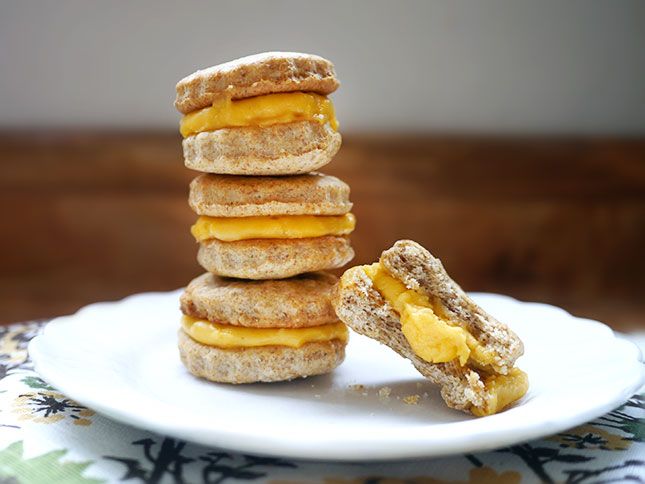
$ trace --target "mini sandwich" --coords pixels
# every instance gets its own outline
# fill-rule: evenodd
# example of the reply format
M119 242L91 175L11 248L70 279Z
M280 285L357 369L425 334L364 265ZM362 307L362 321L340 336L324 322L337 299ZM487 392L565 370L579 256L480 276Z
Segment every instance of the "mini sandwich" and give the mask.
M216 275L257 280L285 278L303 273L342 267L355 256L348 237L355 227L355 217L350 213L349 186L335 177L313 173L286 177L254 176L241 176L202 174L192 181L190 188L189 205L200 216L191 231L200 245L197 261L208 271Z
M332 102L326 97L340 86L332 63L318 56L298 53L270 52L246 57L198 71L178 82L175 106L184 115L179 128L184 138L183 144L185 163L188 168L209 173L248 175L279 175L304 173L318 169L328 163L339 149L341 140Z
M523 354L523 343L509 328L478 307L448 275L439 260L414 241L402 240L381 254L380 261L371 265L354 267L345 272L339 283L333 301L338 317L354 330L388 346L412 362L418 371L433 382L441 386L441 394L448 406L480 416L497 413L521 398L528 391L528 379L526 374L514 366L516 359Z
M336 317L330 300L337 278L329 273L320 272L308 274L285 280L265 281L240 281L220 278L208 273L195 278L185 290L180 300L183 315L179 338L180 357L185 366L193 375L217 382L240 384L245 383L282 381L330 372L343 361L348 337L347 327Z

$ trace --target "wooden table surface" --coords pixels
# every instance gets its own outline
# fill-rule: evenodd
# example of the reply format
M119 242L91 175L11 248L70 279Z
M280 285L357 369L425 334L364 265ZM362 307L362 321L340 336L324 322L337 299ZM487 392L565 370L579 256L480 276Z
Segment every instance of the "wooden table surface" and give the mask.
M371 262L397 239L410 238L422 243L441 259L452 276L468 290L489 291L560 305L576 314L603 320L621 330L645 327L645 139L500 138L346 135L339 155L324 171L350 183L358 226L353 238L357 263ZM195 217L186 204L188 182L196 175L183 167L179 136L173 132L41 132L0 132L0 205L2 212L2 236L0 240L0 323L67 314L90 302L117 299L136 292L175 289L201 272L195 260L196 246L187 230Z

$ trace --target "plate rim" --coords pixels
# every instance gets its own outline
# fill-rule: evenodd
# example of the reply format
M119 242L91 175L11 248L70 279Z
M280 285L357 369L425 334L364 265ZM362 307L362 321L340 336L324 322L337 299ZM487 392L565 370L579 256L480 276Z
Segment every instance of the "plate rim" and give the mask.
M576 317L564 309L547 303L523 301L507 295L484 292L469 292L470 296L503 299L512 304L540 306L559 311L569 318L602 328L634 354L634 364L640 364L640 377L635 374L629 385L625 384L621 393L616 393L583 412L565 413L559 416L542 420L540 426L523 427L521 438L512 433L498 434L487 443L485 434L477 434L466 444L454 442L450 445L439 448L431 441L399 440L400 447L393 446L387 450L372 448L368 451L361 449L348 452L345 445L343 454L327 449L317 449L315 456L308 446L297 445L284 436L258 439L252 434L244 435L239 431L234 432L229 429L219 429L216 435L195 434L192 427L185 430L172 424L173 419L161 421L135 411L129 411L127 406L117 407L103 403L99 393L93 398L92 393L82 391L63 375L59 374L45 363L41 347L49 328L72 321L84 312L103 307L111 308L135 299L150 297L168 297L180 293L181 289L176 290L136 293L118 300L92 303L81 308L73 314L57 317L46 323L43 330L28 343L28 351L35 371L58 391L100 414L116 421L142 429L203 445L228 449L233 451L310 461L363 462L407 460L455 455L471 452L481 452L550 435L582 424L607 413L626 401L645 384L645 367L641 350L636 344L622 337L604 323L593 319ZM454 425L478 420L432 425ZM358 438L356 443L366 444ZM321 442L313 438L311 442Z

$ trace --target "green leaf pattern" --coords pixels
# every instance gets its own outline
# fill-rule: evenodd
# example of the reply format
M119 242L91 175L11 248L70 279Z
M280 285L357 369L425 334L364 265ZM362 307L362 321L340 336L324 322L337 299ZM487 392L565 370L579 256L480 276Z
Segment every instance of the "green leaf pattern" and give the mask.
M0 476L7 478L14 478L19 482L24 482L32 484L49 484L53 483L68 484L96 484L104 482L103 480L83 477L83 472L93 462L75 462L63 461L68 450L54 450L26 459L23 452L23 441L18 441L0 451Z

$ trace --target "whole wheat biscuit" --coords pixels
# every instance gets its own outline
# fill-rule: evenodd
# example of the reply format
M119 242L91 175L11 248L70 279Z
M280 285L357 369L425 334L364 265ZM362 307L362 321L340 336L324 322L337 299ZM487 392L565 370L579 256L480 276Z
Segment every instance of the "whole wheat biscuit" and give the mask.
M198 215L232 217L283 215L341 215L350 211L352 204L349 200L350 189L348 185L335 177L316 173L285 177L216 175L212 174L201 174L190 183L189 204Z
M403 333L399 315L374 286L372 281L363 267L354 267L344 273L335 291L332 302L339 318L351 328L388 346L412 362L419 372L441 387L441 395L449 406L468 412L482 408L486 405L488 394L484 380L490 375L506 375L510 373L517 358L523 354L523 344L516 334L473 302L459 286L449 277L440 261L416 242L404 240L395 243L393 247L381 253L380 263L390 275L411 289L441 304L442 311L452 324L460 326L473 336L482 347L494 356L492 363L483 369L467 364L461 367L456 360L446 363L431 363L417 356Z
M237 326L264 328L294 328L309 327L339 322L331 304L331 294L337 278L329 273L317 272L280 280L250 281L218 277L209 273L204 274L191 281L180 298L181 311L186 315L196 318Z
M440 260L419 244L410 240L400 240L382 254L380 262L392 276L403 282L405 286L426 295L438 298L451 320L455 321L478 340L481 346L496 353L495 370L503 374L507 373L524 350L522 341L507 325L499 321L479 307L447 273Z
M185 166L193 170L209 173L240 175L286 175L306 173L316 170L329 163L341 147L342 137L327 124L322 124L315 121L296 121L298 122L276 124L264 127L247 127L225 128L208 132L203 132L186 138L182 141Z
M267 52L245 57L197 71L179 81L176 86L175 107L184 114L212 105L213 101L223 95L236 99L281 92L306 91L327 95L336 90L339 85L333 65L330 61L315 55L286 52Z
M419 372L435 384L440 385L442 397L450 407L467 412L473 406L483 406L485 399L485 385L479 374L465 367L461 367L456 363L431 364L418 357L412 348L401 330L399 315L387 303L373 286L371 281L361 266L347 270L334 293L333 304L339 318L351 328L357 332L376 340L392 349L410 361Z
M348 237L340 236L324 236L322 237L295 239L253 239L228 242L211 239L200 243L197 259L201 266L209 272L222 276L257 280L262 279L281 279L308 272L338 268L344 266L355 256Z
M217 382L239 384L246 383L282 381L327 373L339 366L344 359L346 344L339 340L309 343L297 348L282 346L271 346L235 349L224 349L204 345L190 338L184 331L179 329L179 348L181 360L190 373L198 377Z

